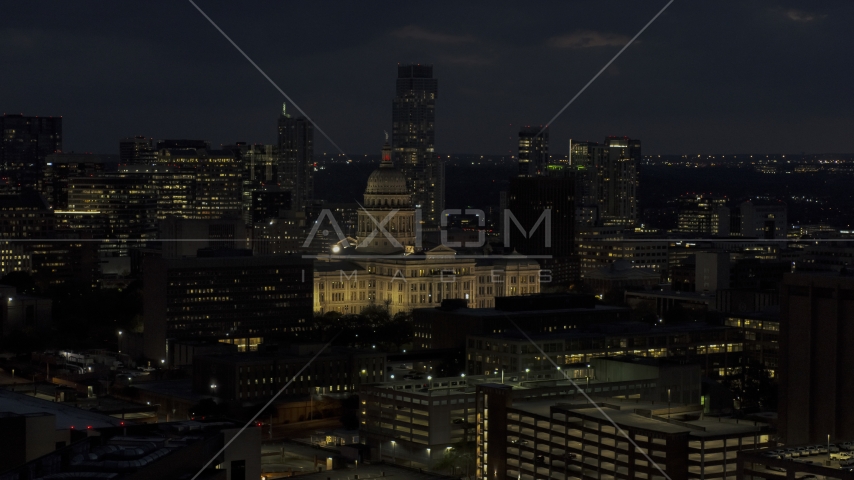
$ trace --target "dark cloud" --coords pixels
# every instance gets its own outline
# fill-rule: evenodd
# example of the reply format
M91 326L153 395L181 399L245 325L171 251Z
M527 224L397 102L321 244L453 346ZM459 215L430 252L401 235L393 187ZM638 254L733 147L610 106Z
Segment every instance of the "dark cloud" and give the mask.
M392 37L404 39L410 39L428 43L441 44L458 44L469 43L477 40L471 35L457 35L433 31L414 25L410 25L390 32Z
M795 9L790 9L785 12L786 16L791 20L798 22L811 22L822 19L826 18L826 15L819 14L815 14L801 10Z
M630 40L630 36L611 33L606 33L588 30L580 30L570 33L552 37L547 42L548 46L556 48L564 48L573 49L599 47L622 47Z

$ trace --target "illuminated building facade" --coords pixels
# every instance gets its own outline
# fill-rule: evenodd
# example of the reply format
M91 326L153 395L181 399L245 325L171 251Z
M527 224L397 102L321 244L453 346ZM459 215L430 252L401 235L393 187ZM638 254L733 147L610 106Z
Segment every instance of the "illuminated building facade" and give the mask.
M635 226L638 217L637 204L637 192L638 182L637 167L641 158L641 140L610 136L606 138L603 144L584 142L571 145L570 166L583 174L578 177L580 184L580 220L595 226Z
M518 156L519 170L518 175L521 177L527 177L540 175L544 174L549 161L549 131L547 126L541 135L542 126L531 127L527 126L520 129L518 137Z
M156 198L151 189L146 177L138 175L116 174L106 174L95 177L75 177L68 180L68 212L97 214L103 223L99 230L103 232L105 241L100 246L102 254L108 256L127 256L130 246L145 246L145 241L156 239Z
M319 313L334 311L342 313L358 313L374 303L387 304L392 314L418 308L441 305L446 299L460 299L470 306L490 307L496 297L534 294L540 292L540 268L536 261L520 257L459 257L455 249L441 245L426 251L416 251L419 227L404 175L393 166L390 147L387 143L383 148L380 167L370 175L364 197L364 206L358 212L357 237L341 240L330 248L331 254L321 255L315 267L314 310ZM323 234L318 234L311 242L323 241Z
M393 102L392 123L392 144L394 159L406 179L407 185L411 193L414 206L422 210L425 226L432 229L438 227L440 220L439 216L445 207L445 174L444 163L435 152L435 110L438 80L433 77L433 65L398 65L398 74L396 82L396 94Z

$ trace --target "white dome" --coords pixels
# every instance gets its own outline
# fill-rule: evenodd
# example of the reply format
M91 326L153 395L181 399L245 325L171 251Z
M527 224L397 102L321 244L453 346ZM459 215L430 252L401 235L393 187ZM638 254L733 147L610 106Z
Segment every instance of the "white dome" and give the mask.
M408 195L405 176L390 164L383 163L380 167L371 174L368 180L365 195Z

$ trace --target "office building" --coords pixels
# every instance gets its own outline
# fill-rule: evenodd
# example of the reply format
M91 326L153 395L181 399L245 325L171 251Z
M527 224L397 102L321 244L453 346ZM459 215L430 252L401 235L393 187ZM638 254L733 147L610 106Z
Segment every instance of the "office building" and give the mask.
M598 178L596 167L600 150L598 143L594 142L574 142L570 139L570 152L568 170L574 174L575 180L575 206L576 210L575 219L579 227L587 228L599 225L599 213Z
M267 400L281 390L288 382L293 382L283 391L283 395L354 394L362 384L385 381L386 355L375 351L360 351L355 349L334 347L324 350L303 372L299 371L323 348L323 344L292 345L276 351L217 355L198 356L193 359L193 391L199 394L212 395L226 401Z
M545 372L554 370L554 365L540 353L540 348L556 363L562 367L577 364L585 364L598 357L615 357L625 355L654 358L666 358L684 363L696 364L704 375L711 378L724 378L739 372L740 360L745 342L737 330L728 327L695 322L684 324L652 326L641 322L610 322L606 320L581 322L567 321L566 328L539 329L538 333L531 333L531 327L524 327L531 340L514 328L495 333L469 334L466 341L466 373L472 375L504 372L505 375L538 378ZM606 380L608 375L602 375L601 379Z
M170 215L193 219L215 219L225 217L241 216L243 212L243 179L244 171L242 163L232 151L181 148L159 150L156 157L156 165L149 169L139 169L135 171L146 172L151 176L151 187L158 191L158 220Z
M851 365L854 361L854 350L848 347L854 339L854 277L840 274L799 273L784 276L781 294L779 411L779 435L784 442L794 444L811 442L822 443L827 441L828 435L833 439L854 439L854 413L847 402L854 394L854 384L849 381Z
M677 225L677 231L684 233L692 233L719 236L730 236L730 217L729 210L726 206L726 198L716 197L708 195L687 195L680 198Z
M764 199L751 199L740 204L733 219L739 225L737 234L741 236L765 239L787 239L788 226L787 219L787 206L783 201Z
M119 143L119 163L129 165L140 164L145 165L154 163L156 151L153 143L153 139L142 136L122 138Z
M725 325L736 328L740 331L740 335L744 340L743 358L748 359L750 364L763 368L772 379L777 377L779 365L780 345L780 332L781 314L779 306L772 306L760 311L732 313L727 316L724 321Z
M519 176L511 179L507 194L506 208L503 212L503 237L505 245L525 255L550 256L555 258L571 256L574 252L573 240L575 236L575 180L570 174L560 176Z
M269 218L254 224L252 230L251 247L255 255L278 255L301 252L305 251L302 246L305 239L306 221L304 212L287 211L283 212L280 211L280 215L274 218Z
M10 194L0 195L0 238L17 240L53 238L55 230L55 218L46 201L44 196L28 188L19 194Z
M602 298L609 294L619 294L628 290L648 290L661 284L661 274L657 271L645 268L634 268L633 264L626 260L618 260L606 266L589 272L584 277L584 285L596 295Z
M265 186L247 193L249 193L251 199L248 222L249 225L253 225L274 219L281 218L287 215L291 212L295 213L298 211L304 215L304 210L294 210L294 205L292 201L294 192L277 186Z
M38 183L47 155L62 151L62 117L35 117L18 114L4 114L0 119L0 130L3 134L0 144L0 167L10 178L10 192L18 192L22 189L30 188L34 189L38 187Z
M602 145L592 142L581 142L570 146L570 166L581 174L578 178L580 189L579 221L596 226L634 226L637 222L638 214L637 207L638 167L641 157L641 141L627 138L610 136L606 138Z
M159 237L162 241L162 258L172 258L197 257L199 250L206 249L216 250L223 249L245 249L249 247L249 232L241 218L236 217L216 219L199 220L170 216L161 222Z
M544 174L546 168L549 163L549 132L548 127L538 126L531 127L527 126L521 128L519 132L518 149L519 176L524 177L538 176Z
M35 331L50 328L52 312L52 301L48 298L43 298L27 295L19 295L15 287L7 285L0 285L0 306L0 337L7 336L16 330L22 330L26 329Z
M849 272L854 271L854 245L850 242L818 242L804 246L802 258L796 259L794 271L801 272Z
M157 199L151 190L147 178L139 175L119 174L103 174L98 176L86 177L74 177L68 179L68 211L78 214L84 213L97 214L93 222L96 226L99 218L102 223L96 230L105 234L102 238L107 241L100 244L101 256L128 256L130 247L145 247L147 242L156 238L156 228L155 224ZM76 225L70 225L73 230Z
M188 169L182 169L177 166L160 164L153 165L120 165L118 170L119 174L128 175L137 175L146 178L148 182L147 187L149 191L156 199L156 219L157 225L168 217L173 216L184 218L194 218L194 195L195 173Z
M617 261L622 260L630 262L634 268L643 268L658 272L665 279L668 267L668 240L652 239L648 240L641 234L624 233L620 227L593 227L580 230L577 235L577 252L580 258L580 268L582 278L586 277L587 273L603 268Z
M287 256L247 257L246 256L174 259L150 258L144 259L144 317L145 357L158 362L169 358L166 350L167 338L181 339L207 337L226 339L249 350L254 349L262 340L305 330L312 316L312 283L313 273L311 261Z
M283 103L282 111L278 120L278 151L279 155L278 182L281 187L292 192L292 200L295 210L304 211L314 198L314 128L312 123L304 117L293 117L286 112L286 107Z
M156 151L158 152L164 149L190 149L194 150L203 149L209 150L211 147L209 142L203 140L191 139L164 139L166 140L161 140L156 143Z
M444 164L435 151L435 110L438 80L433 77L433 67L429 65L410 65L397 65L396 93L393 102L392 123L392 144L394 160L405 177L415 208L421 209L426 228L431 229L438 227L441 213L444 209L445 175Z
M46 161L39 184L39 190L44 196L49 206L58 211L68 210L68 183L70 178L99 176L106 172L106 166L103 158L95 154L55 153L47 156Z
M490 308L468 308L466 304L449 300L437 308L418 308L413 310L414 350L459 348L465 347L465 336L519 331L516 325L524 326L526 332L533 334L565 331L593 323L607 323L627 319L630 313L628 308L597 305L593 297L586 295L529 295L525 296L499 296L494 299L494 306ZM508 283L512 281L513 274L503 279Z

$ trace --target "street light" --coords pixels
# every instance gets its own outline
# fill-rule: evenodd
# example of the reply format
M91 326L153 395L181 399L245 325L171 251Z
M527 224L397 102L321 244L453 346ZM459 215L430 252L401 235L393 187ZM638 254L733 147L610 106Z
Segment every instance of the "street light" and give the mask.
M123 332L122 330L118 330L117 335L117 349L118 353L121 353L121 348L120 350L121 342L121 336Z
M525 378L526 380L528 379L528 375L530 371L530 369L528 368L525 369L526 374Z
M431 390L432 388L432 381L433 377L428 375L427 377Z

